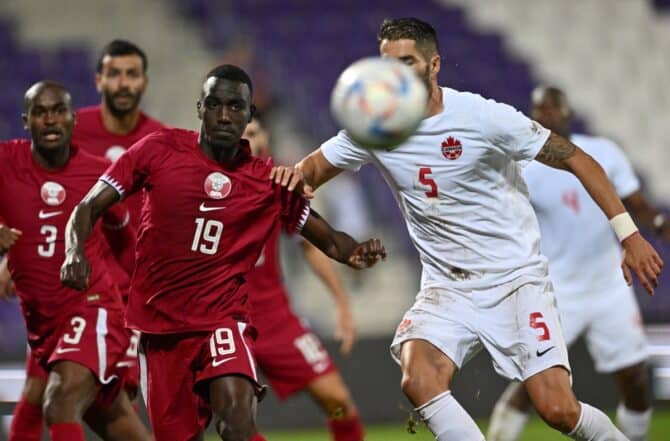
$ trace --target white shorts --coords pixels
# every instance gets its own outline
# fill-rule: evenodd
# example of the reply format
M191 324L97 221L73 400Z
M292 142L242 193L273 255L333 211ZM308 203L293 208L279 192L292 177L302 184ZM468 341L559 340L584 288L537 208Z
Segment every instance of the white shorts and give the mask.
M558 306L566 342L569 347L581 336L585 337L588 349L595 363L596 372L611 373L642 362L648 358L648 347L641 317L633 289L622 283L609 289L599 289L597 293L589 292L566 295L558 294Z
M509 379L524 381L533 375L554 366L561 366L570 372L567 351L560 324L551 282L547 279L543 282L525 284L512 292L500 302L490 307L481 307L474 304L468 292L458 290L438 288L430 288L420 291L414 304L405 315L396 332L391 348L392 357L398 362L403 341L417 339L426 340L443 352L460 368L484 347L492 358L495 371Z

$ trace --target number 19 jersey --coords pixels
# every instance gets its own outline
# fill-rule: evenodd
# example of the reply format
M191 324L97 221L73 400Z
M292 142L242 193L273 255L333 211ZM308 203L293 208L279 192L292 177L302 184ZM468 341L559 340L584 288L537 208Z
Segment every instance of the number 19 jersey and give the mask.
M177 333L214 330L227 318L248 320L248 291L245 278L254 265L275 224L280 221L290 233L300 229L309 215L309 207L304 199L275 185L268 179L272 164L252 156L246 140L241 142L237 156L228 163L223 164L207 158L198 146L198 133L179 129L163 129L147 136L134 145L110 167L101 180L114 187L123 197L144 188L145 198L138 234L136 268L131 286L127 314L127 326L148 333Z

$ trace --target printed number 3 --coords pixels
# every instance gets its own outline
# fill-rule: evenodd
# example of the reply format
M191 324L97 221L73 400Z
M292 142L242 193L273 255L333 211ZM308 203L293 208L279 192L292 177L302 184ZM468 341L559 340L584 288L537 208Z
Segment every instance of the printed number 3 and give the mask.
M419 170L419 182L422 184L430 187L430 191L425 192L425 195L430 198L434 198L438 197L438 188L437 184L434 179L430 176L432 173L432 169L429 167L421 167Z

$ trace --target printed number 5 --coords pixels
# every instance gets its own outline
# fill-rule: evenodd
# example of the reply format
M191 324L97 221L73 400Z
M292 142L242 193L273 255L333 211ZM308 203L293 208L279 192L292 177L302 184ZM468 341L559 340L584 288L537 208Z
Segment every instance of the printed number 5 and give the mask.
M419 182L422 184L430 187L430 191L425 192L425 195L430 198L434 198L438 197L438 188L437 184L434 179L431 178L432 171L430 167L421 167L419 170Z
M544 341L550 339L550 332L544 320L542 312L532 312L529 317L529 324L531 328L541 330L541 334L538 334L537 337L538 341Z

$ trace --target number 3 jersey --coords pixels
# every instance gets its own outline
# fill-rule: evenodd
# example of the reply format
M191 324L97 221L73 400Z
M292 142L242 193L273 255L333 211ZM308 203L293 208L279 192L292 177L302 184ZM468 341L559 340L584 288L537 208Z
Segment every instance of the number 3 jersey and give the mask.
M107 273L102 251L105 238L99 222L86 245L86 254L92 266L88 289L82 292L70 289L60 283L60 268L64 259L64 237L66 224L72 211L95 183L110 162L91 155L75 146L71 146L71 156L64 168L57 170L47 170L37 163L32 156L30 140L15 140L0 144L0 222L23 233L8 252L8 265L19 297L31 344L48 336L53 330L62 315L68 316L84 305L95 305L122 313L123 309L119 291ZM119 206L109 215L118 226L127 220L127 212L123 206Z
M212 330L230 316L239 320L248 320L248 291L245 278L257 260L276 223L280 221L289 232L299 230L307 219L309 208L307 201L268 180L272 165L267 161L252 157L246 140L241 142L237 156L228 163L220 163L207 158L198 146L198 133L179 129L163 129L147 136L134 145L110 167L100 179L112 186L124 197L143 188L146 192L138 235L135 272L131 286L126 320L130 327L149 333L176 333Z
M550 132L511 107L471 93L442 88L444 109L441 113L423 120L415 134L393 150L368 150L355 145L344 131L324 143L320 151L330 163L339 168L357 171L363 164L372 163L381 171L394 194L406 221L410 236L419 253L422 264L422 288L434 287L457 288L471 292L475 302L481 305L495 303L522 284L546 277L546 259L541 255L538 223L529 202L525 184L520 174L521 166L534 158L547 140Z

